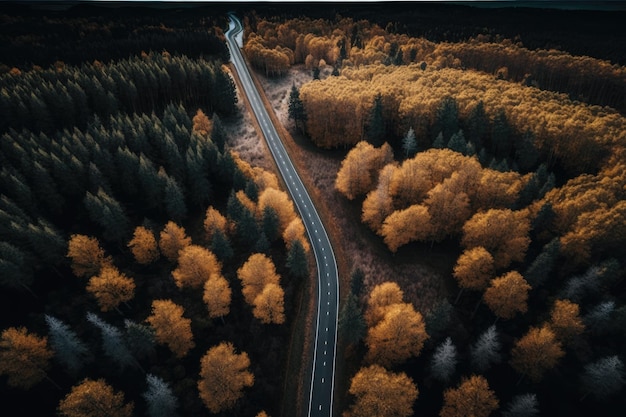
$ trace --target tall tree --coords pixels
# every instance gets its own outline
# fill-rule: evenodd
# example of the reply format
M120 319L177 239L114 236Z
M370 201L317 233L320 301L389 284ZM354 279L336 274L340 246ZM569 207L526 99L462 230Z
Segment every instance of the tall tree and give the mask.
M404 152L406 159L414 156L418 149L418 147L415 132L411 126L403 138L402 144L402 148Z
M210 412L215 413L231 409L243 395L243 389L254 385L254 375L249 371L250 363L247 353L244 352L237 354L234 347L231 343L223 342L207 351L201 359L200 378L198 382L198 389L200 397Z
M7 382L9 386L20 388L27 390L48 376L46 372L49 367L49 363L54 354L48 347L47 342L47 338L38 336L29 332L26 328L22 327L19 328L11 327L3 330L0 339L0 375L6 375L8 378Z
M366 130L368 142L374 146L379 147L384 143L386 134L386 126L383 111L383 107L382 96L379 94L374 98L374 102L370 112Z
M116 391L102 379L96 380L86 379L71 389L71 390L59 404L58 410L61 416L68 417L133 417L134 403L125 403L124 394Z
M394 304L398 304L403 302L403 292L396 282L387 281L377 285L372 289L369 295L365 316L368 326L374 326L384 318L387 308Z
M68 244L68 250L67 257L71 259L71 267L74 274L79 277L91 277L99 274L102 267L111 263L111 258L106 256L104 250L100 247L100 243L96 238L78 234L75 234L70 237Z
M535 417L539 415L539 411L538 402L536 394L530 393L515 396L510 402L506 410L503 411L503 417Z
M154 262L159 259L160 254L157 241L152 231L142 226L138 226L135 230L132 238L128 244L128 246L131 250L136 261L142 265L146 265Z
M292 86L289 98L289 104L288 111L289 119L293 119L295 124L296 129L300 129L304 133L305 128L307 119L306 115L306 111L300 97L299 89L293 83Z
M339 314L338 328L341 334L349 344L355 344L360 342L366 334L367 326L363 317L363 314L357 298L352 292L350 292Z
M196 345L193 341L193 334L191 330L191 320L183 317L184 309L170 300L156 300L152 302L152 314L146 319L155 331L155 335L156 339L159 343L166 344L175 355L179 358L183 357Z
M177 268L171 273L178 288L183 288L188 287L194 289L198 289L202 288L211 275L221 273L221 265L216 256L210 251L203 247L195 245L190 245L180 250L179 255Z
M203 300L208 308L209 317L213 318L226 316L229 313L232 293L228 281L220 274L214 272L204 284Z
M32 267L29 263L25 254L21 249L7 242L0 242L0 285L12 288L19 288L24 289L32 293L31 287L33 280L33 274Z
M501 359L500 348L501 350L501 345L495 325L493 325L480 335L478 339L470 348L471 365L479 372L486 372L493 364L498 363Z
M101 311L105 312L113 309L117 310L119 305L127 302L134 298L136 285L133 279L126 276L122 273L112 266L107 266L101 269L98 275L91 277L86 288L96 299L100 307Z
M164 170L160 170L159 175L162 179L164 186L163 199L166 213L173 221L180 222L187 216L187 208L183 191L176 179L166 174Z
M258 295L262 292L265 286L269 284L279 284L280 277L276 272L274 264L270 258L263 254L256 253L251 255L248 259L237 271L237 275L242 283L242 292L246 301L250 305L254 305L254 301Z
M493 391L489 387L488 382L484 377L473 375L470 378L464 379L456 389L449 389L444 392L444 403L439 415L441 417L487 417L498 408L499 402Z
M413 405L419 393L415 383L404 373L393 373L378 365L372 365L366 368L361 368L351 380L349 392L356 398L346 415L350 417L376 417L380 416L399 417L410 417L413 413Z
M546 371L553 368L564 354L560 343L557 339L554 333L549 327L545 326L538 328L534 327L529 330L523 337L516 341L515 345L511 351L511 364L514 369L523 376L529 376L534 382L538 382Z
M211 240L210 249L217 257L220 261L225 261L233 257L234 251L230 242L227 236L221 230L217 229L213 234Z
M169 384L159 377L149 373L146 376L146 382L148 386L147 390L142 395L147 404L147 409L149 417L177 417L178 400L175 396Z
M565 343L569 342L584 331L585 327L579 313L579 305L568 300L556 300L551 312L549 324L556 336L561 342Z
M69 326L60 320L53 316L46 314L45 319L49 332L50 345L54 353L56 359L67 368L68 372L73 375L77 374L90 359L91 355L88 347Z
M155 341L155 333L151 327L143 324L138 323L125 318L124 323L125 327L124 338L126 344L135 357L141 358L152 355L154 353Z
M581 378L582 388L585 395L590 394L600 400L604 400L617 393L623 388L626 382L625 378L624 365L622 360L616 355L601 358L594 362L585 365Z
M184 228L171 221L169 221L160 233L159 246L162 254L171 261L177 261L179 256L179 251L180 251L191 244L191 238L186 235Z
M106 240L113 241L122 241L126 236L130 222L123 208L115 198L109 195L100 188L96 194L87 192L84 200L84 204L92 221L103 228L103 235Z
M432 376L436 379L443 382L448 382L453 375L455 371L457 363L457 351L456 347L452 342L449 336L442 344L437 347L432 357L430 366Z
M294 277L298 279L306 279L309 275L308 261L305 249L300 241L296 239L290 246L289 251L287 256L286 265L288 269L290 274Z
M446 142L450 140L451 136L459 130L458 123L458 106L456 100L450 96L446 96L442 100L436 110L435 117L435 121L433 127L433 137L436 137L440 133L442 133L442 140Z
M494 265L494 260L491 254L482 246L477 246L470 249L465 250L458 259L453 271L453 275L462 291L465 289L478 290L483 290L487 287L495 272Z
M486 304L498 318L507 319L511 319L518 313L525 313L527 310L528 293L531 288L522 276L516 271L511 271L500 277L492 280L490 287L486 289L483 297Z
M87 320L95 326L101 331L102 341L102 347L105 354L107 356L120 366L122 369L129 365L138 365L131 352L126 344L121 331L116 327L107 323L98 317L95 313L87 313Z
M528 282L533 288L537 288L543 285L553 270L559 253L560 243L558 238L555 238L544 246L541 253L538 255L525 272L524 276Z
M253 304L254 305L253 312L254 317L259 319L263 324L281 324L285 322L284 307L284 291L279 284L269 283L264 286L262 291L255 297Z

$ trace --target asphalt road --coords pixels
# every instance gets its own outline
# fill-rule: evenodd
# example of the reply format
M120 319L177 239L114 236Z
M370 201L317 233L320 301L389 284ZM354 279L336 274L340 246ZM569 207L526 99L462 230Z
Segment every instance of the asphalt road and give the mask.
M309 400L308 417L332 416L339 298L339 290L337 266L330 241L318 214L283 145L254 85L241 51L243 28L240 21L234 16L230 15L231 20L226 36L231 58L264 136L304 223L310 239L317 265L318 277L318 300L315 337L315 344Z

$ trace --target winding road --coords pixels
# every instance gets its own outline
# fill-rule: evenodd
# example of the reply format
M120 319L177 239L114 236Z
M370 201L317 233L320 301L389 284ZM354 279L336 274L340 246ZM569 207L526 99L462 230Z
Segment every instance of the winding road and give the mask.
M242 44L243 28L240 21L231 13L230 17L229 30L225 33L232 61L266 141L305 225L316 259L318 275L318 298L314 354L311 378L308 413L308 417L332 417L335 366L339 296L338 271L334 254L327 234L317 212L282 143L253 82L248 68L240 50Z

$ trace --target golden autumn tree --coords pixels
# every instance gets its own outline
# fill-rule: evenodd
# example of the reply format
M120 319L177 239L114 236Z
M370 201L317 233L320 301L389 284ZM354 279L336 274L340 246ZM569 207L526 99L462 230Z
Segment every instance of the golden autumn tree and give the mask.
M213 126L212 122L201 109L198 109L195 115L192 120L193 124L192 130L199 133L206 138L211 136Z
M488 382L484 377L473 375L470 378L464 379L456 389L449 389L444 392L444 403L439 415L441 417L487 417L498 408L499 402L493 391L489 387Z
M71 267L74 274L79 277L90 277L98 274L103 266L111 262L111 258L106 256L104 250L100 247L100 243L96 238L78 234L74 234L70 238L68 245L68 252L67 257L71 259Z
M242 284L242 292L246 301L250 305L254 305L254 301L258 295L262 292L266 285L271 284L279 284L280 276L276 273L276 269L274 264L270 258L263 254L256 253L251 255L248 259L237 271L237 275Z
M358 196L363 195L367 193L374 188L379 171L387 164L393 160L393 152L389 144L385 143L379 148L375 148L369 143L365 141L361 141L352 149L348 153L342 162L335 181L335 188L347 198L351 201Z
M483 297L485 302L490 309L498 318L509 319L513 318L518 313L525 313L527 310L528 293L531 287L518 271L511 271L498 278L493 279L490 285L485 291Z
M380 171L376 188L368 193L362 205L362 221L378 234L381 234L381 228L384 220L394 211L393 200L389 192L390 181L396 168L395 164L388 164Z
M180 358L184 357L195 345L191 328L191 320L183 317L184 309L170 300L156 300L152 302L152 314L145 320L151 325L155 332L155 337L158 342L167 345L174 354Z
M391 304L385 310L385 314L382 320L373 327L369 327L365 342L368 348L366 359L372 363L377 363L387 367L403 362L409 358L419 355L428 337L422 315L414 309L412 304L408 303Z
M365 368L361 368L351 380L349 391L356 399L344 416L349 417L378 417L382 416L397 417L407 417L413 414L413 405L419 393L415 383L404 373L393 373L378 365L372 365Z
M387 308L394 304L399 304L403 302L403 292L397 283L388 281L375 286L371 291L367 303L367 308L365 312L365 318L369 326L373 326L383 319Z
M212 206L209 206L206 211L204 222L204 227L208 241L209 239L210 241L215 231L218 230L225 234L227 233L227 221L226 217L222 215L219 211Z
M306 235L305 227L300 217L295 217L288 225L285 229L282 236L288 251L290 250L292 245L295 240L300 241L304 250L308 251L310 248L309 242Z
M540 381L544 373L556 366L559 360L564 354L560 343L557 339L555 334L549 326L545 325L539 328L533 326L523 337L516 341L515 345L511 351L511 366L519 373L523 376L528 376L535 382Z
M101 311L105 312L113 309L117 309L121 303L131 301L134 297L135 287L135 283L133 279L126 276L113 266L108 265L101 269L100 274L91 278L86 288L96 299L100 307Z
M579 305L568 300L556 300L550 315L549 325L557 338L561 342L566 343L570 341L585 331L585 326L580 316L580 310Z
M488 285L495 272L494 267L494 260L491 254L482 246L478 246L465 250L458 259L453 271L453 275L461 289L480 290L484 290Z
M381 229L381 233L386 244L392 252L396 252L399 247L407 243L414 241L425 241L430 237L433 229L431 223L431 216L427 207L420 205L412 205L406 209L395 211L384 220Z
M158 244L153 232L142 226L138 226L135 230L132 238L128 245L137 262L143 265L149 264L159 259L160 255Z
M252 386L254 382L254 375L249 371L250 363L248 355L244 352L237 354L234 347L231 343L224 342L208 350L201 360L200 378L197 385L200 397L210 412L217 413L232 408L243 395L243 389Z
M213 318L227 316L230 310L230 307L232 292L227 280L220 274L214 272L204 284L203 302L204 300L209 313L209 317Z
M523 261L526 251L530 242L528 235L530 228L530 223L527 211L515 211L508 209L491 209L484 212L477 213L468 220L463 227L462 245L466 248L472 248L478 246L482 246L492 254L494 261L495 269L505 268L515 261L519 262Z
M265 324L281 324L285 322L284 307L284 292L280 285L272 283L268 283L263 289L259 295L254 299L253 305L254 303L253 315Z
M27 331L23 326L19 328L11 327L4 330L0 337L0 375L6 375L8 378L8 385L18 388L29 389L48 376L46 372L49 367L49 363L54 354L48 347L46 337L40 337Z
M163 255L171 261L178 261L179 251L188 246L191 245L191 238L187 236L184 228L171 221L169 221L160 233L159 247Z
M113 391L115 390L102 379L97 380L85 379L82 382L74 386L71 390L59 404L58 411L61 416L70 417L133 417L133 402L126 404L123 393Z
M453 234L460 232L463 225L472 213L470 207L470 201L469 197L460 183L462 176L455 172L451 177L438 184L428 192L424 205L427 206L430 215L431 235L431 239L435 241L440 241Z
M171 273L178 288L184 288L188 287L194 289L201 289L212 274L217 274L221 273L221 265L216 256L209 250L200 246L195 245L191 245L180 250L178 260L178 267Z
M257 209L257 214L261 215L266 207L270 207L275 210L279 218L280 224L280 233L283 233L291 221L297 216L292 202L287 194L283 191L274 188L268 187L259 194Z

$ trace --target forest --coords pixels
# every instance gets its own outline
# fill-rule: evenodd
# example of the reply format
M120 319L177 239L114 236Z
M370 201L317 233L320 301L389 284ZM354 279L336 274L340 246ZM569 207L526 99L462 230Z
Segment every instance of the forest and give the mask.
M98 13L103 9L78 8L67 13L1 8L3 60L0 78L0 309L0 393L12 415L125 416L280 415L289 383L288 368L297 376L300 368L290 363L292 333L302 295L309 285L309 247L301 220L274 173L251 165L230 148L228 123L241 117L223 35L224 15L206 10L180 13L135 11Z
M626 213L624 209L626 124L623 89L626 85L626 68L599 55L575 54L576 50L524 46L525 31L510 39L491 31L445 40L402 33L394 21L380 27L374 20L356 19L349 15L311 16L283 13L279 17L263 11L246 15L247 29L244 49L249 60L267 80L289 77L288 108L292 136L303 138L330 158L340 149L344 154L334 182L335 192L344 197L333 210L360 214L362 225L374 233L370 239L380 239L397 262L434 249L446 251L457 260L442 272L450 290L427 310L416 310L420 297L392 280L381 282L354 263L344 286L339 324L344 356L353 372L346 376L345 393L341 392L342 416L413 415L466 416L619 415L623 407L626 303L623 266Z
M334 245L347 246L352 235L375 250L381 265L406 264L405 274L391 279L343 252L338 355L334 414L346 417L408 416L619 416L624 409L626 344L626 203L626 70L624 12L573 12L475 8L426 4L420 7L265 5L123 8L79 5L56 11L4 3L0 10L0 395L14 415L83 417L106 416L299 416L308 349L306 311L315 286L312 256L304 226L275 171L252 164L234 150L233 127L243 116L224 38L228 12L235 8L245 24L243 53L264 86L283 80L289 87L267 100L283 100L288 114L289 149L318 206L325 206ZM301 155L314 155L315 161L335 163L330 187L323 189ZM417 271L423 259L443 253L448 264ZM440 293L419 292L425 279L439 281ZM341 212L354 217L358 231L342 229Z

